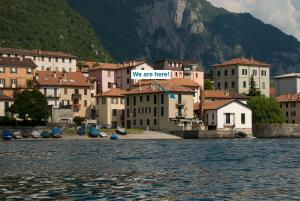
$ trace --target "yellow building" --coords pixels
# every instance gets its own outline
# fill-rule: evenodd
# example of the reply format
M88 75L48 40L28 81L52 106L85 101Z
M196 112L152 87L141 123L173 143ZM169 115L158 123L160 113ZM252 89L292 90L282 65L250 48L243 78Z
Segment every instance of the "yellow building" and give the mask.
M295 124L300 124L300 93L296 94L291 94L283 95L276 97L277 102L281 103L280 104L280 107L282 111L284 118L285 116L286 123Z
M191 129L194 118L193 115L193 100L194 90L169 82L157 82L153 81L152 83L134 88L129 91L125 94L125 119L126 127L129 128L157 129L166 132L178 130L186 130Z
M76 116L86 117L86 118L90 119L91 109L92 109L91 100L91 91L93 87L89 79L84 76L81 72L67 72L45 71L37 71L35 79L35 83L40 92L46 96L48 101L48 105L55 109L72 109L73 113L73 117Z
M96 114L98 122L103 125L111 125L114 129L118 126L123 127L125 126L124 119L124 112L125 108L124 99L124 93L126 93L127 92L118 88L114 88L97 96L96 97Z
M20 92L26 89L31 89L32 87L33 76L34 76L36 65L31 59L24 58L16 58L0 57L0 95L3 95L11 97L15 97L16 92Z

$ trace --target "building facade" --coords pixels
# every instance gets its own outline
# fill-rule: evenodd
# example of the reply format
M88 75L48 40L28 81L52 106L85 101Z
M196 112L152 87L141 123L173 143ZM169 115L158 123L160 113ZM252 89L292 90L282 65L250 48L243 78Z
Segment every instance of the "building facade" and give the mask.
M204 102L224 101L227 100L237 100L245 104L247 104L248 99L249 99L246 95L237 93L237 92L232 91L216 90L204 90Z
M105 125L111 125L114 129L118 126L123 127L125 127L124 115L125 113L125 108L124 93L126 93L127 92L118 88L114 88L97 96L96 97L96 112L97 120L100 124Z
M153 83L151 84L137 87L130 90L125 94L125 123L127 128L133 128L154 129L159 130L167 132L174 130L188 130L192 128L192 124L194 119L193 112L193 97L194 91L191 89L185 87L173 85L172 83L160 83L160 85Z
M72 55L66 53L60 52L51 51L33 50L18 49L6 48L0 48L0 56L7 57L16 58L31 59L37 66L37 70L42 71L46 70L51 71L59 71L76 72L76 63L77 65L76 57Z
M66 109L72 109L73 113L73 117L78 116L85 117L89 119L91 118L91 110L93 107L91 103L91 93L93 86L89 80L80 72L67 72L45 71L37 71L35 78L35 86L39 89L42 94L44 94L48 101L48 105L57 112L58 108L62 111ZM54 120L57 122L58 120Z
M4 95L0 95L0 117L7 116L9 115L8 110L13 103L14 99L11 97Z
M276 96L279 96L289 94L295 94L300 93L300 73L290 73L292 74L288 74L277 76L273 78L275 82Z
M11 97L15 97L16 92L20 92L27 89L31 89L32 87L32 83L35 71L36 65L31 59L0 57L0 95L3 95Z
M260 62L253 59L237 58L238 59L233 59L220 64L213 65L214 71L214 84L215 84L214 88L218 90L228 90L246 94L249 92L250 82L251 77L253 76L256 86L266 97L270 97L270 65L266 63Z
M205 126L207 126L209 130L231 130L242 131L248 133L252 133L252 112L250 108L246 105L236 100L228 100L226 101L218 101L205 103L203 107L204 113L204 120Z
M296 93L298 94L289 94L283 95L276 97L276 99L279 104L286 122L286 123L293 124L299 124L300 122L300 93Z

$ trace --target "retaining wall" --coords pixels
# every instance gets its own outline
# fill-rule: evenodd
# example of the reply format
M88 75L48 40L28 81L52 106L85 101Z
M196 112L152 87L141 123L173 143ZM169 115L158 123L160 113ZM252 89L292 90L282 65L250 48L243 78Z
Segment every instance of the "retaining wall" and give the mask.
M258 125L253 125L253 135L258 138L300 138L300 124L256 124Z

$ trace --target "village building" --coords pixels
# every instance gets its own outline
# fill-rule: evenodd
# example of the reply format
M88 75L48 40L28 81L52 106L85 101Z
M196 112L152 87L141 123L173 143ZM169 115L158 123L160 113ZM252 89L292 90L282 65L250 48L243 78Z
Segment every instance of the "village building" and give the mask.
M32 87L32 83L36 67L37 67L35 63L30 59L26 58L25 59L21 58L0 57L0 95L3 95L14 98L17 92L20 92L24 90L31 89Z
M15 58L30 59L37 65L37 70L42 71L46 70L51 71L59 71L76 72L76 63L77 65L76 57L72 55L66 53L54 51L32 50L21 49L5 48L0 48L0 56L7 57Z
M225 90L234 91L238 93L242 93L247 94L249 90L251 77L253 76L256 86L261 92L261 93L267 97L271 96L270 95L270 65L266 63L260 62L253 59L241 58L237 58L225 62L220 64L213 65L214 71L214 84L215 84L214 88L218 90Z
M97 93L100 94L109 90L113 88L119 88L123 90L125 90L129 89L131 85L136 83L139 81L131 79L131 71L134 70L153 70L153 68L144 61L128 61L130 62L125 62L117 64L109 63L97 63L89 62L85 63L94 67L88 67L89 71L89 76L93 77L96 79L97 85Z
M249 97L244 94L240 94L236 92L232 91L218 90L204 90L204 98L205 102L223 101L228 100L238 100L243 103L246 104L249 98Z
M299 124L300 122L300 93L296 93L298 94L289 94L283 95L276 97L277 102L279 103L284 117L285 117L286 123L295 124Z
M247 133L252 133L252 112L250 108L245 104L237 100L226 100L220 101L210 102L204 103L203 107L204 115L204 123L208 130L228 130L241 131Z
M52 112L59 118L52 118L52 122L58 122L71 123L74 116L86 117L87 119L91 119L92 109L94 108L91 102L91 93L93 86L88 78L87 78L80 72L67 72L45 71L37 71L35 78L35 85L39 90L43 94L44 94L48 101L48 105L52 108ZM61 114L65 113L65 115Z
M7 116L9 116L9 114L8 110L13 103L14 99L13 98L2 94L1 96L0 94L0 117Z
M279 96L289 94L295 94L300 93L300 73L289 73L291 74L286 74L274 77L276 92L276 96Z
M179 85L175 85L171 82L165 82L157 84L154 80L151 84L140 86L132 89L125 93L125 123L127 128L138 128L159 130L165 132L180 130L190 130L194 119L193 112L193 98L194 90Z
M98 123L102 125L109 125L113 128L120 127L124 127L125 125L125 119L124 115L125 109L124 92L125 94L127 92L118 88L114 88L101 94L96 96L96 114Z

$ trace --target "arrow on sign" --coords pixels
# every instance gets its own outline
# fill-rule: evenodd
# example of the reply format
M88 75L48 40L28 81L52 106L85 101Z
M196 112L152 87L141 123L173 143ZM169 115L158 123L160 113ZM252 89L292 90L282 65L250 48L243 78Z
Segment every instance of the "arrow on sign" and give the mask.
M167 94L169 95L170 99L176 99L176 98L175 94L174 94L167 90L162 86L158 83L154 81L155 84L163 91Z

